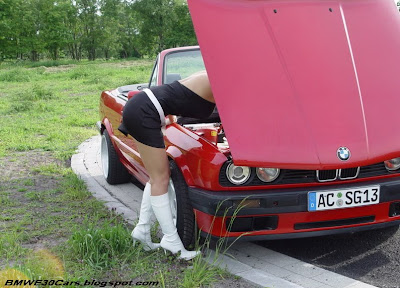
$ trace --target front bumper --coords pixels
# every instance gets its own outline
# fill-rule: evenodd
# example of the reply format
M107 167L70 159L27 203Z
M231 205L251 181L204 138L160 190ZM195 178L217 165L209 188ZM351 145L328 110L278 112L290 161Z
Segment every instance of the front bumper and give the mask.
M203 233L216 237L237 238L252 240L289 238L315 236L339 233L355 232L394 225L399 225L400 219L399 213L400 209L400 176L372 181L366 181L350 184L332 185L328 186L295 188L274 190L260 190L227 192L223 191L210 191L189 187L189 194L197 219L197 224ZM308 210L308 191L321 191L343 189L350 189L369 185L380 185L380 203L372 205L349 208L310 212ZM246 202L249 206L238 209L240 203L245 200L251 200Z

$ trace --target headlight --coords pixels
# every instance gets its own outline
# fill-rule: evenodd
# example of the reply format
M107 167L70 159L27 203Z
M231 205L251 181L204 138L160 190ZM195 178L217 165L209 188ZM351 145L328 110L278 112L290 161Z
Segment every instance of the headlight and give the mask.
M244 183L249 179L250 175L250 168L245 166L236 166L232 163L230 163L227 167L226 171L226 175L229 181L235 185L239 185Z
M280 173L280 169L276 168L263 168L259 167L261 168L256 168L256 173L259 179L264 182L271 182L275 180L279 175Z
M390 160L384 161L384 165L385 164L387 170L391 171L396 170L400 168L400 158L395 158Z

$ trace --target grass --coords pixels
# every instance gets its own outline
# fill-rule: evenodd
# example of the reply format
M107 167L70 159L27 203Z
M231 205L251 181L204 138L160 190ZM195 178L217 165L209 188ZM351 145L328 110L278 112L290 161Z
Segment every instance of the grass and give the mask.
M160 287L206 287L228 276L225 271L212 267L199 257L192 262L179 261L158 251L145 252L140 246L133 247L130 236L130 227L122 218L107 210L102 203L93 198L82 181L69 168L68 161L80 143L97 133L94 125L98 120L98 108L100 92L105 89L111 89L122 85L147 82L154 62L147 60L85 62L63 61L56 62L52 61L35 63L2 63L0 70L0 202L2 209L0 216L0 280L15 275L22 279L63 279L71 282L67 287L80 287L72 282L83 283L88 280L104 282L112 280L156 281ZM51 287L51 285L42 285L39 287Z
M124 263L134 256L134 250L132 246L132 240L126 228L120 223L113 224L106 221L100 228L96 225L92 223L87 223L85 229L77 229L73 234L69 242L73 252L73 254L77 256L77 260L81 261L95 269L100 269L109 268L114 267L118 258L118 264L122 258Z
M0 125L0 156L5 156L14 151L26 151L36 149L54 152L57 158L68 159L73 153L79 143L96 133L94 125L98 119L98 109L99 95L102 90L114 88L122 85L148 81L153 61L140 60L126 65L117 65L125 62L108 63L98 62L68 66L26 68L21 66L5 65L0 66L0 117L1 124L7 125Z

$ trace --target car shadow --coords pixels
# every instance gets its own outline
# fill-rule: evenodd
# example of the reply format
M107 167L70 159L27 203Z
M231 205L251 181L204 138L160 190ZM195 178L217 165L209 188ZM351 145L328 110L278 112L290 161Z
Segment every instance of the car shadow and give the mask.
M145 190L144 189L145 186L134 177L131 177L130 182L131 183L135 185L135 186L141 190Z
M268 241L263 241L257 242L257 244L270 249L320 267L354 278L359 278L368 274L372 271L378 268L392 265L392 253L400 253L397 248L392 252L393 247L398 247L398 243L400 238L399 226L393 226L388 228L366 231L357 233L296 239Z

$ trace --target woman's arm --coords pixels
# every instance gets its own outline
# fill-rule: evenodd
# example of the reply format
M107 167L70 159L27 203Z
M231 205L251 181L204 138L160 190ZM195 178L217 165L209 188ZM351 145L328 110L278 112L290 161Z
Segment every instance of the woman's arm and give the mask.
M205 70L198 72L193 74L188 77L178 81L185 86L204 99L210 102L215 103L215 102L211 88L211 87L207 73Z

